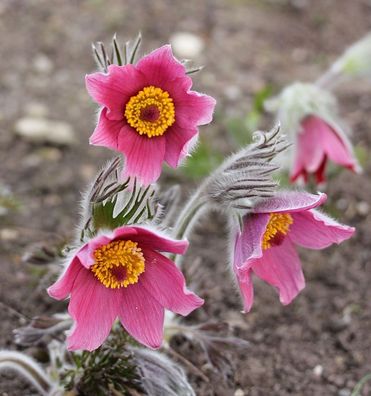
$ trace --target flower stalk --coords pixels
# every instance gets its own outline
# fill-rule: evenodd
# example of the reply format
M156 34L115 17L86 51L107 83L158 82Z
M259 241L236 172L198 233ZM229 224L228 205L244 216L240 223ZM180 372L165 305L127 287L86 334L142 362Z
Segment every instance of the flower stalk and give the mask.
M44 396L48 396L53 387L53 384L46 373L41 366L32 359L24 354L17 352L4 350L0 352L0 370L14 370L17 372L32 384Z

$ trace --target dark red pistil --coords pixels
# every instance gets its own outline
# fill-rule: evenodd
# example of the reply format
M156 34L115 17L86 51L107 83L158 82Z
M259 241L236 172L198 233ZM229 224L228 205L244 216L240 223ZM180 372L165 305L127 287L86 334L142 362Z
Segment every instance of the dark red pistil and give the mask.
M114 276L118 282L121 282L125 280L127 276L127 273L125 267L119 266L120 267L115 267L111 269L111 273L113 277Z
M269 243L273 246L278 246L282 244L284 240L286 235L279 231L278 231L275 236L271 239L270 238Z
M152 122L156 122L159 118L160 116L160 112L157 106L153 105L151 105L146 107L141 110L140 117L142 121Z

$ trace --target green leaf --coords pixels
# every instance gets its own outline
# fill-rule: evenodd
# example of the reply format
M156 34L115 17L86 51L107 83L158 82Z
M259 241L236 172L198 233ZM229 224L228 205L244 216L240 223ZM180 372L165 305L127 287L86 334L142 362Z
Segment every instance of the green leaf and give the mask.
M154 213L153 205L154 206L153 200L155 193L154 187L150 186L143 188L138 188L135 181L131 190L128 190L127 185L125 187L122 191L118 188L119 192L115 194L105 201L93 203L92 210L92 217L94 230L96 231L103 228L114 229L121 226L151 220ZM122 199L118 199L118 194L123 194ZM119 201L122 207L116 210ZM115 212L118 212L115 217Z

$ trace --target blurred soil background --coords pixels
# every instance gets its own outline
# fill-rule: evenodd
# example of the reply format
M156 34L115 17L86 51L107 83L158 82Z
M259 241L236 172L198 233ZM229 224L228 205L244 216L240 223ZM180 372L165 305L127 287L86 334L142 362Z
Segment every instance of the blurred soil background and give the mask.
M59 307L46 294L42 279L46 268L23 263L22 258L34 244L42 242L52 246L70 238L78 219L78 202L85 185L112 154L106 149L88 146L88 139L94 127L96 107L89 98L84 86L84 75L95 70L90 44L98 40L108 43L115 32L122 41L132 38L141 30L144 40L142 51L147 52L173 39L177 32L190 32L196 36L195 43L188 48L178 41L175 49L179 57L195 54L195 63L206 67L194 77L194 89L214 95L218 101L214 124L201 128L202 142L200 153L181 172L166 171L163 181L181 182L186 192L223 156L236 149L238 143L248 139L252 128L270 128L275 120L261 111L261 98L278 92L284 86L296 80L314 81L347 46L364 35L371 27L371 0L255 0L174 1L170 0L53 0L0 0L0 313L0 348L16 349L11 330L25 324L25 318L53 312ZM360 176L345 171L333 178L327 190L330 202L328 209L342 221L357 227L356 237L342 245L319 252L301 251L307 287L292 305L283 308L272 288L256 282L256 300L252 312L246 316L240 313L242 305L228 269L225 219L211 216L199 228L188 256L189 263L200 267L193 288L206 299L205 307L186 321L190 323L212 320L229 322L236 335L250 342L248 350L233 354L231 369L226 379L203 366L203 353L177 339L173 346L210 376L212 382L206 383L191 373L190 378L199 395L237 396L296 395L323 395L350 396L355 384L371 370L371 214L370 210L371 80L343 85L337 92L343 116L354 131L353 141L364 154L364 174ZM37 394L25 383L10 372L0 376L0 395L16 396ZM371 395L371 385L364 387L363 395Z

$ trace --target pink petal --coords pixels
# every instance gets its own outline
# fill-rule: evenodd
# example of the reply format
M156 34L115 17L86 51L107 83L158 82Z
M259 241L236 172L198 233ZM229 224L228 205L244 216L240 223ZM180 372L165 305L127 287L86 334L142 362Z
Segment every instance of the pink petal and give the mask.
M234 268L239 269L243 268L245 269L250 267L250 261L254 259L262 257L262 241L269 219L269 214L253 214L244 216L243 228L242 232L238 232L235 239L234 258Z
M106 114L108 109L103 108L99 115L98 123L94 131L89 140L90 144L98 146L103 146L118 151L118 143L119 135L121 130L125 125L124 120L115 121L109 120Z
M89 269L90 266L94 264L95 260L94 255L95 250L100 247L106 245L112 241L112 235L99 235L91 240L87 243L77 252L76 256L80 262L85 268Z
M301 130L298 134L296 140L294 166L291 175L291 180L294 181L301 175L303 175L315 173L323 162L325 157L325 150L321 143L320 137L317 131L317 127L312 121L316 117L310 116L304 119L301 124Z
M265 199L257 204L254 208L254 213L267 213L290 212L297 212L314 208L322 204L327 198L326 194L322 193L316 195L305 192L289 191L281 191L276 193L273 197Z
M149 138L146 136L142 136L126 125L122 130L119 136L119 151L124 153L126 157L125 169L123 177L137 177L141 183L141 184L145 186L157 181L161 173L162 165L165 155L166 141L164 136L161 136Z
M328 159L327 156L324 156L323 160L319 167L315 173L316 178L316 182L317 184L324 183L326 179L325 178L325 171Z
M180 162L188 155L188 144L198 133L197 128L182 128L176 124L167 131L166 136L166 145L165 160L170 166L174 168L178 167Z
M251 268L241 268L235 267L234 270L237 280L241 294L244 306L244 312L249 312L252 307L254 299L254 295L253 284L251 277ZM239 261L243 259L238 256L239 252L235 254L235 260Z
M107 288L100 283L89 270L84 269L79 272L72 290L70 302L68 310L75 322L73 327L67 339L67 346L69 350L86 350L91 351L99 347L109 335L113 322L117 316L122 303L122 294L121 289L111 289Z
M257 276L278 289L281 303L285 305L289 304L305 286L305 282L299 258L292 243L289 238L285 238L281 245L272 247L263 251L263 257L254 261L252 269Z
M193 91L184 92L179 85L175 85L171 90L171 96L174 101L177 122L181 127L186 128L190 126L195 126L209 124L212 120L213 112L216 104L216 100L213 97Z
M339 244L353 235L355 231L355 228L340 224L326 215L315 210L310 210L305 212L295 213L292 215L293 219L293 223L290 227L290 232L288 235L293 242L304 247L314 249L322 249L327 247L334 243Z
M318 134L321 134L321 142L328 157L330 159L335 163L354 170L357 166L357 161L353 155L351 148L347 141L343 139L342 133L337 133L337 131L321 119L317 119L317 126Z
M175 240L170 238L165 235L161 234L158 230L154 231L144 227L132 226L124 226L117 228L114 232L114 239L132 239L137 242L138 242L140 246L154 250L178 254L184 254L188 247L188 241L184 240Z
M238 231L236 232L233 263L233 269L237 279L244 305L244 311L249 312L252 306L254 297L253 288L253 284L251 278L251 267L255 260L263 256L262 245L262 239L269 220L269 214L252 214L244 217L243 228L242 232Z
M86 88L93 99L99 104L108 108L107 117L111 120L123 120L125 110L125 106L131 96L136 95L144 86L144 80L142 74L132 65L121 66L113 65L109 65L107 74L101 73L94 73L86 76Z
M51 286L47 290L49 296L55 299L60 300L64 299L70 294L74 284L75 280L79 273L83 268L80 262L77 257L74 257L69 265L67 266L65 270L56 282Z
M302 130L298 135L296 145L296 151L293 170L291 174L291 180L295 181L300 175L306 176L306 174L316 174L318 182L324 181L324 172L327 158L340 165L342 165L355 171L358 170L358 166L357 161L353 155L351 146L342 131L338 131L328 123L319 117L311 115L305 118L301 123Z
M184 65L174 57L170 45L165 45L153 51L138 62L136 66L137 70L141 72L145 77L147 85L151 85L166 89L165 85L170 85L171 82L178 78L184 79L188 84L188 89L192 83L192 79L185 74L186 71Z
M238 229L236 233L233 262L233 268L240 290L244 306L244 312L250 312L254 300L254 290L251 278L251 267L256 259L263 255L262 246L262 241L269 219L269 214L253 214L244 216L243 229L241 233Z
M140 283L163 307L181 315L186 316L197 308L203 305L204 301L186 288L184 276L172 261L159 253L147 249L143 251L146 262L145 272L140 276Z
M158 301L156 300L139 284L130 285L123 290L123 299L120 308L119 318L123 326L131 336L144 345L156 349L160 347L162 343L163 337L164 309Z

